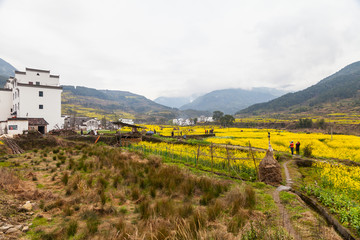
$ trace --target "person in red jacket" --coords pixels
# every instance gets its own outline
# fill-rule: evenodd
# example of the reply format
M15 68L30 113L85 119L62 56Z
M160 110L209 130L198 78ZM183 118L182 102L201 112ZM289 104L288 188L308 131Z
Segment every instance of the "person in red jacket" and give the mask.
M292 156L294 152L294 144L292 140L290 143L290 147L289 145L291 152Z

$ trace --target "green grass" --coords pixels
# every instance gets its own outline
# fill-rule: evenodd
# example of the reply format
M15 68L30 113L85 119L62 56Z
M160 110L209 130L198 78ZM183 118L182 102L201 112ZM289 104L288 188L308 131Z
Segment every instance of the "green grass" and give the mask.
M11 166L11 162L0 162L0 167L10 167Z
M293 194L291 194L285 191L281 191L279 194L279 195L281 202L285 203L286 205L286 203L290 203L295 199L295 195Z

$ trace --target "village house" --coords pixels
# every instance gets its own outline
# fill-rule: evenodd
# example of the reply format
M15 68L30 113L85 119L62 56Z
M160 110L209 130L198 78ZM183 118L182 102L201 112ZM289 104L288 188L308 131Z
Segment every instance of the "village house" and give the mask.
M213 117L207 117L202 115L202 117L201 115L198 119L198 123L199 122L203 123L214 122Z
M172 121L174 125L187 126L193 125L194 123L195 122L191 119L187 119L179 118L177 119L173 119L173 121Z
M120 122L132 125L134 125L134 121L131 119L120 118L119 120Z
M63 127L63 120L61 116L61 98L62 88L59 83L59 76L50 74L51 71L27 68L25 72L19 71L15 71L15 76L8 79L3 89L0 89L0 135L5 133L10 135L21 134L26 131L35 130L44 133L54 129L58 129Z

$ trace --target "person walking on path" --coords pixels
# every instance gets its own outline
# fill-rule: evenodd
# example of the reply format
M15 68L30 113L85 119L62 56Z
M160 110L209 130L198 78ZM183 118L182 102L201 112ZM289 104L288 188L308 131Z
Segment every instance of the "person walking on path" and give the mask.
M292 156L294 152L294 144L292 140L290 143L290 147L289 145L291 152Z
M300 144L299 140L296 144L296 154L299 155L300 149Z

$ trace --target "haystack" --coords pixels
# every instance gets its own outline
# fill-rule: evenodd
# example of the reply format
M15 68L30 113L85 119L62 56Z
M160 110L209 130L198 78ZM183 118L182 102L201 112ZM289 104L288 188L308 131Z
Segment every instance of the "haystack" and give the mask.
M279 163L274 158L273 153L274 152L268 149L265 156L262 160L259 165L259 175L260 181L265 182L265 183L273 186L277 186L281 184L282 180L281 171L281 167Z

